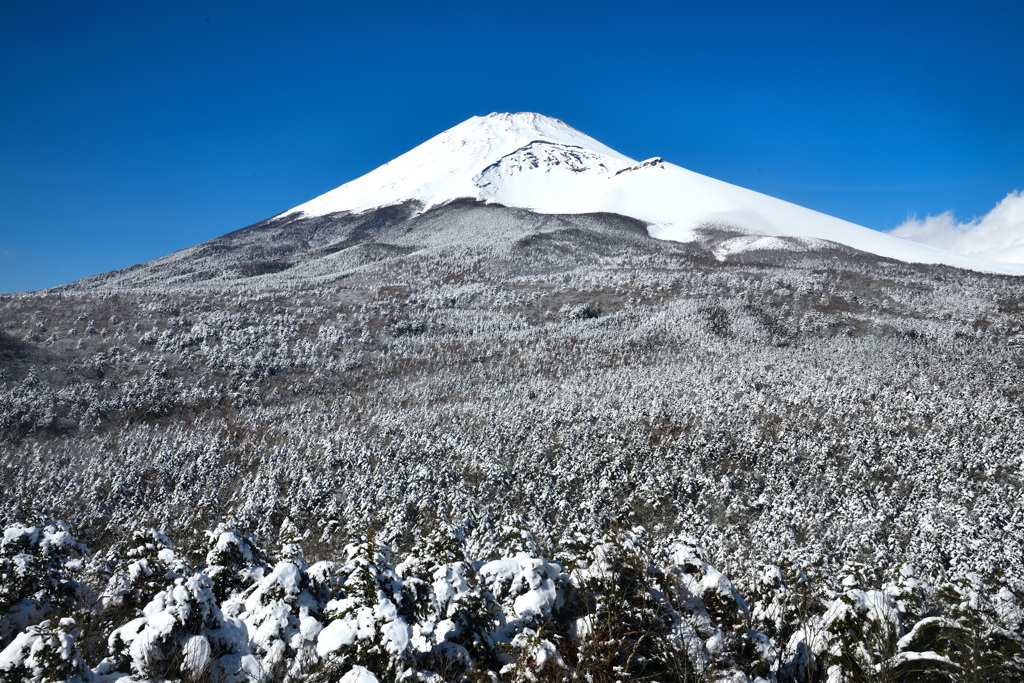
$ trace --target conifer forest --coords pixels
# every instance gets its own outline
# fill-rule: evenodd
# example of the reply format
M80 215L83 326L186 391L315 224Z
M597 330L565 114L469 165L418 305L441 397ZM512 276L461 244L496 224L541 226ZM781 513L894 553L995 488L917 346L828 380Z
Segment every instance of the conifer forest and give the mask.
M637 221L609 214L547 215L466 200L424 211L406 204L361 214L268 221L156 261L49 290L0 297L0 682L302 682L693 681L783 683L1024 681L1024 278L896 262L844 248L750 252L722 259L712 253L727 228L708 224L695 244L653 241Z

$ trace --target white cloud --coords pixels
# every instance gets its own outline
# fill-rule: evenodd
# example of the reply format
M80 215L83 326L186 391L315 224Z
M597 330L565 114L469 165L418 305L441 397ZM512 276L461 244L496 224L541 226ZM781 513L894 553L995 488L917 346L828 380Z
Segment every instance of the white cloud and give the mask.
M920 220L915 216L891 231L892 235L969 256L1010 263L1024 263L1024 192L1015 191L1010 193L986 215L966 223L958 222L950 211Z

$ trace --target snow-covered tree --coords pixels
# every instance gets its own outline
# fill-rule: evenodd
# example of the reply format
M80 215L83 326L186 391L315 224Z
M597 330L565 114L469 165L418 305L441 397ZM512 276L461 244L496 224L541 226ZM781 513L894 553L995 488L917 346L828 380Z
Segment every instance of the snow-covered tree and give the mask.
M120 558L113 558L113 571L100 597L105 608L142 609L158 593L164 590L177 579L189 573L184 560L178 557L169 538L155 529L147 528L133 531L127 542L128 548Z
M249 652L249 639L246 626L241 620L223 615L213 592L214 582L207 574L200 572L186 578L176 579L173 586L157 594L143 610L143 615L114 630L109 637L109 658L103 667L107 670L131 673L145 680L210 677L239 683L260 674L258 662Z
M403 586L390 561L390 550L385 546L378 545L372 533L346 548L346 576L342 584L343 596L326 604L323 617L325 625L317 637L317 655L328 660L326 666L329 671L348 670L354 665L362 666L380 677L393 678L414 662L414 651L411 644L412 632L408 619L411 615L399 611L401 606L412 604L403 594Z
M0 647L6 646L18 633L52 615L59 617L69 615L83 588L76 577L84 566L83 558L87 555L87 548L73 536L65 523L59 521L40 527L16 524L5 529L0 544Z
M241 532L234 523L221 523L212 531L206 533L209 550L206 556L206 573L214 582L213 591L219 602L225 601L233 595L240 593L254 585L264 574L268 560L266 553L260 546L254 534Z
M77 628L74 620L69 617L57 620L45 620L20 633L0 653L0 680L5 683L88 683L93 677L76 645Z

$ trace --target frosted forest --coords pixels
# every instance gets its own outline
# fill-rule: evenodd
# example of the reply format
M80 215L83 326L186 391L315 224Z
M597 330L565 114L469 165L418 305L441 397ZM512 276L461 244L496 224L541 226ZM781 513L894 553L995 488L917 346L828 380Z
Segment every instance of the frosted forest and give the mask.
M708 225L696 244L651 241L635 220L609 215L544 216L467 201L420 213L401 206L363 214L261 224L153 262L52 290L0 296L0 681L260 681L789 681L1024 681L1024 282L1019 278L892 261L842 249L755 251L717 259L712 248L728 236L723 226Z

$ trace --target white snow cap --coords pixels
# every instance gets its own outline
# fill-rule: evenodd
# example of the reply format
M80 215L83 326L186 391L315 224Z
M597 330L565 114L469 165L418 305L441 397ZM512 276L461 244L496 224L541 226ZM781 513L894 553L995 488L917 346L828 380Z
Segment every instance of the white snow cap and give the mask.
M721 227L744 234L719 246L719 258L747 250L768 248L808 250L827 246L822 240L889 258L916 263L941 264L987 272L1024 274L1024 265L999 263L965 256L888 235L778 199L704 176L656 158L638 163L559 120L534 113L496 113L467 120L371 172L283 214L314 217L337 212L358 213L411 200L422 202L424 210L456 199L468 198L546 213L580 213L611 212L647 222L649 235L661 239L684 242L695 241L700 227Z
M478 176L493 164L533 143L584 149L614 160L618 169L635 162L558 120L533 113L494 113L487 116L472 118L438 135L388 163L359 178L293 209L287 213L300 212L308 216L318 216L341 211L359 212L412 200L422 201L427 208L459 198L484 198Z

